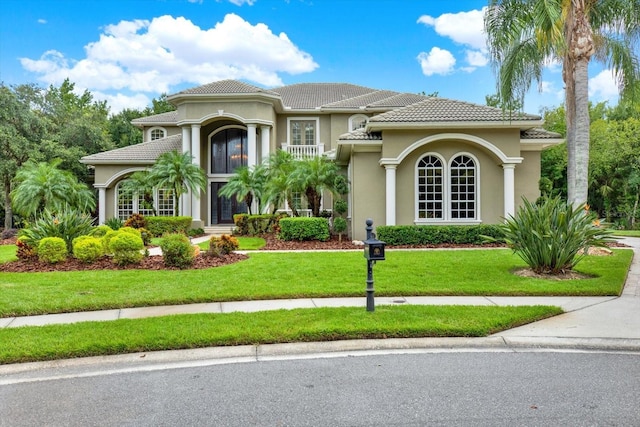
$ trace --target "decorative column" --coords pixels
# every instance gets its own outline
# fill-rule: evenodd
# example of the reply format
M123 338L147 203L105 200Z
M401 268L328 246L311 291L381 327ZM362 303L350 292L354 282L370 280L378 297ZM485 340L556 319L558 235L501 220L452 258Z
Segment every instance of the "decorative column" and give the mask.
M261 142L261 161L264 162L267 160L270 154L270 126L260 126Z
M504 208L504 218L506 219L511 215L515 215L515 180L514 176L515 168L516 164L502 164L503 170L503 174Z
M386 174L386 225L396 225L396 173L397 165L391 164L384 165Z
M248 153L247 165L250 169L255 166L256 166L257 162L257 148L256 141L257 137L256 128L256 124L247 124L247 131Z
M182 152L184 153L191 152L191 128L188 126L182 126ZM182 215L187 216L191 216L191 193L190 191L182 195L181 204L181 210Z
M106 187L98 187L98 224L104 224L106 220Z
M199 167L200 167L200 135L201 125L197 124L193 124L191 127L191 154L193 157L193 163ZM193 222L197 222L201 221L200 214L200 192L192 194L192 205L191 214Z

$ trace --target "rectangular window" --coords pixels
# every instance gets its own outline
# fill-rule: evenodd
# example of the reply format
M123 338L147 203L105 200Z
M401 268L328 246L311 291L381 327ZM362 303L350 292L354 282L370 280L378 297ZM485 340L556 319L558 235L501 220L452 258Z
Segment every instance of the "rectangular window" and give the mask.
M316 120L293 120L290 122L291 142L290 140L291 145L316 145Z
M157 210L158 216L174 216L174 199L172 191L167 189L159 189L157 193L158 194L157 199L158 208Z

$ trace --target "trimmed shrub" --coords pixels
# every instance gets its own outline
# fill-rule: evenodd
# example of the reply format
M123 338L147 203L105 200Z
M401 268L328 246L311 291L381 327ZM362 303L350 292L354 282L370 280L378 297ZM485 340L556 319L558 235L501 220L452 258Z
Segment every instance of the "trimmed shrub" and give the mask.
M108 244L109 253L112 253L114 262L118 265L126 265L140 262L145 255L141 252L144 248L143 242L140 236L130 232L128 232L119 230L114 232L115 234L110 237Z
M309 218L305 217L294 217L290 218L282 218L279 222L281 230L277 237L283 240L297 240L301 241L308 240L314 240L325 241L329 239L329 226L328 221L324 218L313 217Z
M141 237L141 231L138 229L132 227L124 226L117 231L135 235L139 237Z
M208 254L217 257L221 257L230 253L238 249L239 247L239 242L235 237L227 235L221 235L220 237L212 236L209 241L209 247Z
M377 234L377 238L385 242L389 245L426 245L449 244L472 244L479 245L488 243L487 237L495 239L499 239L504 236L498 225L483 225L424 225L402 226L379 226L376 228Z
M185 216L175 217L154 216L146 217L147 221L147 229L156 237L169 233L181 233L186 235L191 226L192 221L192 217Z
M161 240L160 246L162 250L163 259L166 266L171 267L176 267L182 269L192 266L195 258L195 251L189 239L186 235L179 233L171 233L165 235Z
M283 214L260 214L256 215L240 214L236 214L234 217L234 223L236 227L234 234L252 236L276 232L279 219L283 217ZM285 213L284 216L288 216Z
M38 259L42 262L53 264L66 260L67 254L67 247L64 239L57 237L46 237L41 239L38 245Z
M612 232L598 226L597 217L591 213L585 205L576 208L557 197L544 200L538 206L523 198L523 204L518 210L515 216L511 217L500 227L504 235L504 239L517 255L521 257L536 273L546 273L557 274L572 269L586 254L589 246L606 246L606 243L614 241L611 237Z
M99 258L104 255L104 248L101 238L90 236L81 236L73 240L73 253L74 257L85 263L91 263L95 261Z
M233 220L236 227L235 233L239 235L248 235L248 214L237 214L233 215Z
M193 228L188 230L188 237L195 237L202 236L205 234L205 230L202 228Z
M333 228L334 232L338 234L340 243L342 238L342 234L347 230L347 220L341 217L335 217L333 221Z
M27 260L34 259L37 255L37 248L27 243L27 239L24 237L19 237L16 241L16 258L23 260Z
M138 213L134 213L124 222L123 226L128 227L130 227L138 229L143 228L147 228L147 222L146 218L142 215Z
M114 230L107 225L103 224L95 227L93 229L89 234L91 236L99 238L103 237L108 231L112 231Z

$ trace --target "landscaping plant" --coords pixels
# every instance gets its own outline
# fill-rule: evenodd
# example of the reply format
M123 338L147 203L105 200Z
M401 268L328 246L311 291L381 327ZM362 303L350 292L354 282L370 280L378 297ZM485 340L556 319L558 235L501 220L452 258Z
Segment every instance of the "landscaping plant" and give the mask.
M165 265L169 267L176 267L182 269L192 266L195 258L195 250L187 236L180 233L172 233L164 236L161 241L160 244Z
M104 255L104 247L100 238L91 236L81 236L73 240L73 253L74 257L85 263L91 263L95 261L99 258Z
M235 237L227 235L222 235L219 237L213 236L209 241L209 247L208 254L212 256L220 257L228 254L238 249L239 247L239 242Z
M65 209L61 210L56 213L45 209L39 217L20 231L20 236L24 238L24 242L33 247L38 247L40 240L46 237L58 237L63 239L66 245L67 253L71 254L73 250L72 243L74 239L80 236L90 234L93 228L92 224L93 220L89 215L73 209Z
M57 237L45 237L40 240L37 251L38 259L42 262L53 264L60 262L65 261L67 257L67 250L65 241L61 238Z
M142 239L140 236L130 232L119 230L109 239L108 247L111 254L113 252L113 261L118 265L124 266L123 265L139 263L144 256L143 252L144 246Z
M544 199L538 206L523 198L523 204L518 210L515 216L510 216L500 227L505 236L504 240L513 250L519 256L537 273L559 274L572 269L588 252L588 248L594 246L602 247L612 241L611 232L598 226L597 218L589 211L587 206L583 205L576 207L563 201L559 197Z

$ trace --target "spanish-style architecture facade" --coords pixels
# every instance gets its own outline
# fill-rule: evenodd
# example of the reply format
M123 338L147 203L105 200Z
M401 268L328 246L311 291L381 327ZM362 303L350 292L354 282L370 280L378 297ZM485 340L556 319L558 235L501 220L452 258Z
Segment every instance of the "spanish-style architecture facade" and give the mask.
M208 183L206 191L182 197L180 214L192 216L194 227L211 227L232 224L233 214L245 210L235 200L218 197L218 190L229 180L237 166L257 166L276 150L287 150L295 156L327 156L342 166L349 182L348 213L354 238L363 239L365 218L372 218L375 225L496 223L513 212L523 196L534 201L538 196L541 149L560 142L559 136L541 129L541 117L529 114L507 115L500 109L442 98L374 89L350 84L318 83L291 85L269 90L233 80L223 80L170 95L167 99L177 107L176 111L134 120L134 124L143 130L143 143L84 157L82 162L95 168L95 185L99 193L99 222L114 217L127 218L132 212L151 213L137 195L120 191L120 185L131 173L150 167L161 153L173 150L191 153L194 162L206 172ZM155 195L155 211L161 215L173 215L173 195L159 188ZM332 202L328 194L323 206L330 210Z

